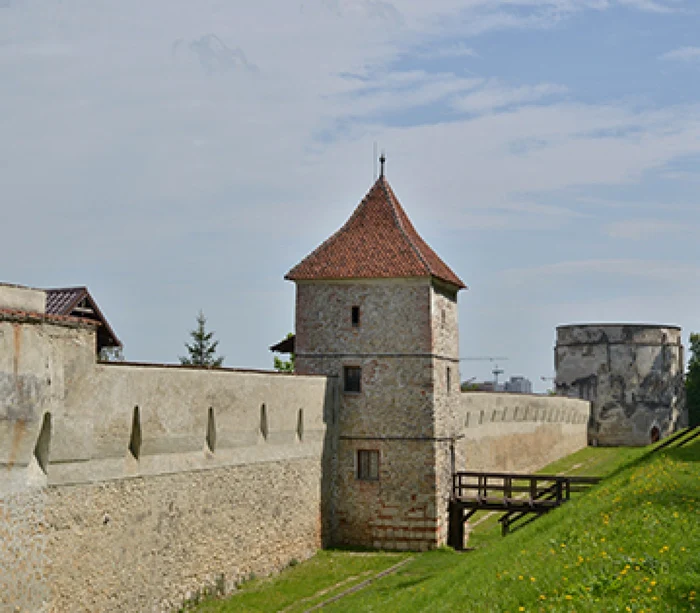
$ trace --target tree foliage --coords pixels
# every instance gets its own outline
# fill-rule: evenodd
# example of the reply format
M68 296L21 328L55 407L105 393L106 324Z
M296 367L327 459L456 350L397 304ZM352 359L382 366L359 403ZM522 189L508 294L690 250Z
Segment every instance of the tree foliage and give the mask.
M197 317L197 327L190 332L192 343L185 343L189 356L179 358L182 365L188 365L203 366L211 368L218 368L222 366L224 360L224 356L217 356L216 354L219 341L213 341L214 332L206 332L206 319L201 309Z
M686 400L688 408L690 425L700 425L700 334L691 332L689 342L690 356L685 384L686 388Z
M289 360L283 360L277 356L274 356L274 369L280 372L287 372L291 373L294 372L295 354L292 353ZM286 338L290 338L294 336L292 332L288 333Z
M121 362L125 361L122 347L103 347L100 351L98 357L99 361L114 362Z

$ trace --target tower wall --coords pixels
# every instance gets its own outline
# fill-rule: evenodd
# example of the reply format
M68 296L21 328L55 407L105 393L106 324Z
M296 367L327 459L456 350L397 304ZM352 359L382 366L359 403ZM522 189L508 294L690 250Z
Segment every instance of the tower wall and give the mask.
M584 324L558 327L555 352L556 388L559 393L592 401L592 412L589 424L589 440L591 444L610 445L647 445L655 438L663 438L684 424L687 418L683 404L683 351L680 328L669 326L630 324Z
M337 448L334 493L335 543L391 549L428 549L443 543L446 536L446 514L451 470L449 438L454 429L447 386L447 369L450 369L450 394L459 392L456 328L457 318L455 297L424 278L299 282L297 288L296 344L296 371L301 374L337 375L340 381ZM377 474L368 479L360 475L360 455L365 452L374 455L378 462ZM360 392L348 391L345 384L345 367L359 367L361 371ZM353 326L352 307L359 307L359 322Z

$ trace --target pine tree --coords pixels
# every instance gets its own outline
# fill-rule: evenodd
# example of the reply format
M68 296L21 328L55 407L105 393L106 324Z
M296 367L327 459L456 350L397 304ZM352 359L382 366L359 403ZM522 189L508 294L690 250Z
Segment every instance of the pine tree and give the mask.
M691 332L689 341L691 354L688 365L688 371L686 377L686 401L688 409L690 425L700 425L700 334Z
M224 356L216 356L216 352L219 341L212 341L214 332L206 332L206 319L201 309L197 318L197 328L189 332L193 343L185 343L189 356L179 358L182 365L190 365L203 366L211 368L218 368L222 366L224 360Z

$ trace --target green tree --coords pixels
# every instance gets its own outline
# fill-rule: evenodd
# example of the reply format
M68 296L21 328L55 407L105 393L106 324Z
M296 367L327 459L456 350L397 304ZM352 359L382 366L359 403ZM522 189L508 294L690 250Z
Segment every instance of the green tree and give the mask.
M700 425L700 334L691 332L689 340L690 357L688 367L685 384L686 390L686 400L689 416L689 421L691 426Z
M224 356L216 356L216 353L219 341L212 341L214 333L206 331L206 319L201 309L197 318L197 328L189 332L192 339L192 343L185 343L189 356L179 358L182 365L190 365L203 366L211 368L218 368L222 366L224 360Z
M114 362L121 362L125 361L122 347L103 347L100 351L98 357L99 361Z
M287 372L291 373L294 372L295 353L290 354L290 359L285 361L278 357L274 355L274 369L280 372ZM292 332L288 333L286 338L290 338L294 336Z

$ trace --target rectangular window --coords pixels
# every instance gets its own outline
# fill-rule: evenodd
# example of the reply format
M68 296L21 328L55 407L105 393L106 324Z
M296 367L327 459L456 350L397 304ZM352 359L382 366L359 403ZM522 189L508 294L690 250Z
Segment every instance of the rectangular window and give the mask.
M360 323L360 307L358 306L353 306L351 310L351 318L352 326L355 327L359 327Z
M362 480L368 480L375 481L379 480L379 451L375 450L357 450L357 479Z
M451 390L451 368L447 366L446 373L446 378L447 394L449 394Z
M359 393L361 390L361 368L356 366L344 366L344 392L352 392Z

